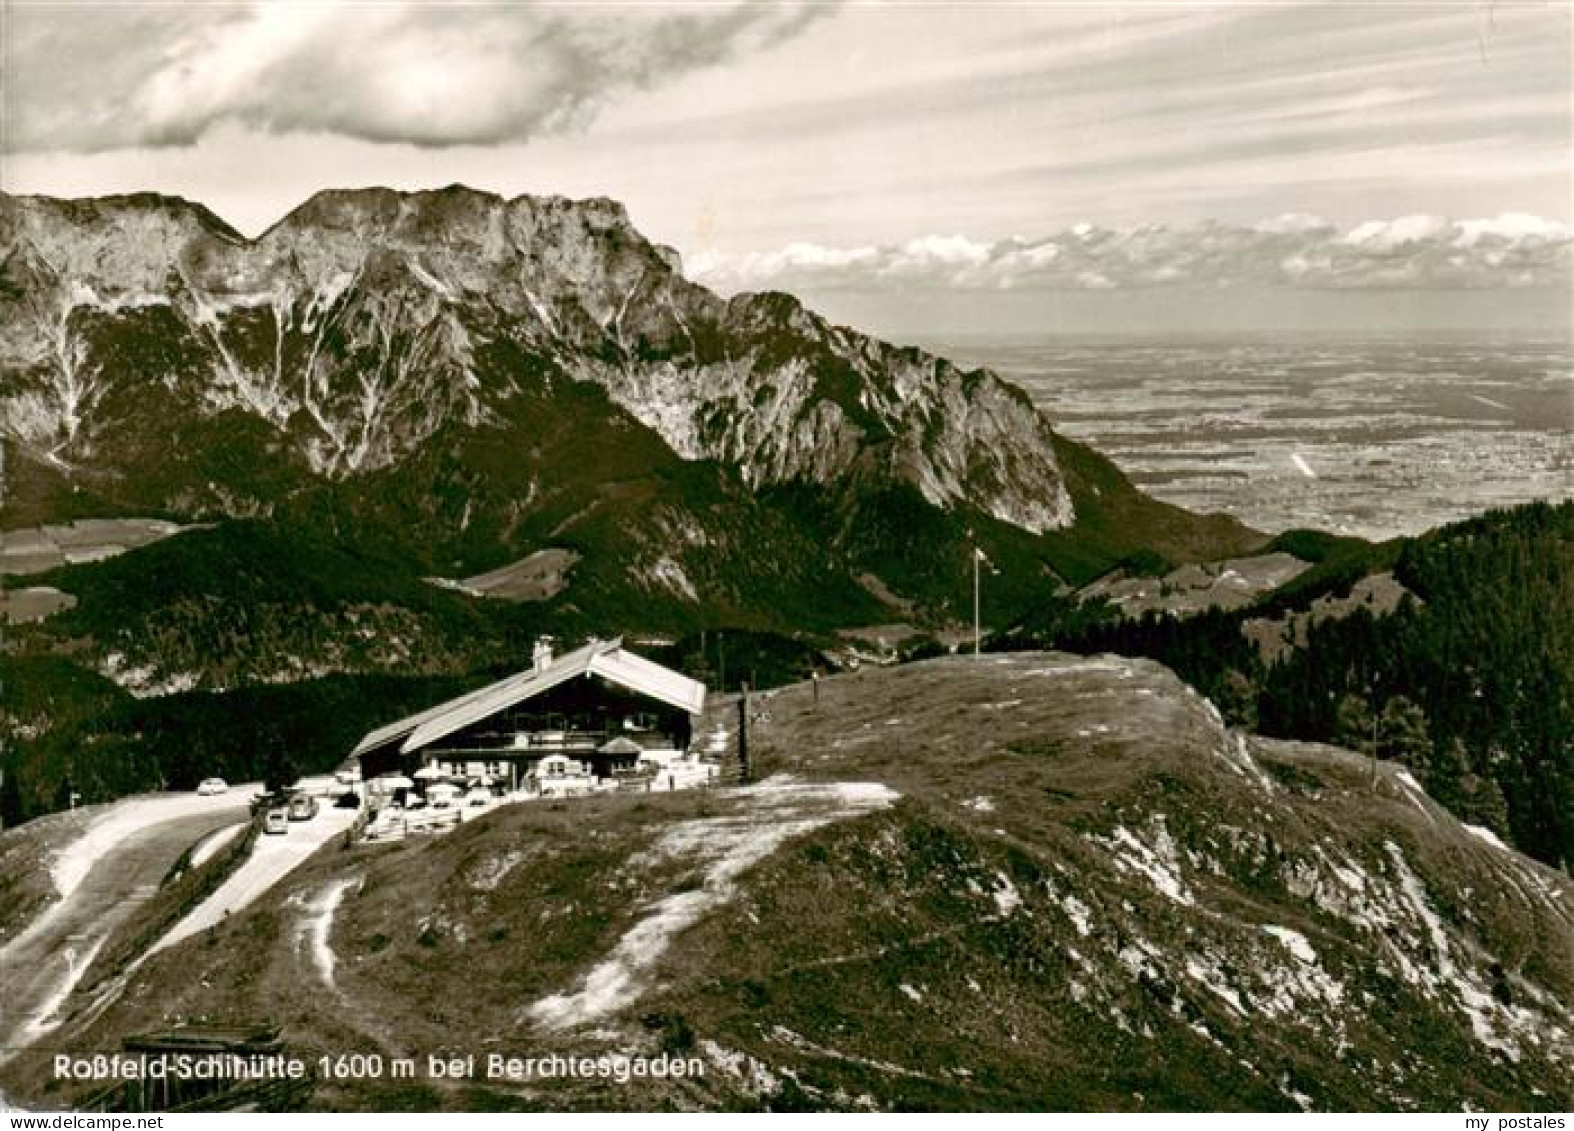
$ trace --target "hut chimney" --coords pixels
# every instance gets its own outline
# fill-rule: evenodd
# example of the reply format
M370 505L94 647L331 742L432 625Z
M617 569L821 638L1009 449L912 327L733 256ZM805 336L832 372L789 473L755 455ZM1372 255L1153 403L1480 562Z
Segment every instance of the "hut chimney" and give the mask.
M539 673L545 670L553 661L553 651L550 637L537 637L533 652L533 668L535 672Z

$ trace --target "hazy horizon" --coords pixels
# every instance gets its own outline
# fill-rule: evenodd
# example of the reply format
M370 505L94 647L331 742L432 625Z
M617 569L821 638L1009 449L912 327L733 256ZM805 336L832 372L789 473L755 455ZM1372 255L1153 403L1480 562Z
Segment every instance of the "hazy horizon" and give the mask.
M723 292L782 288L833 317L886 335L938 330L1128 333L1479 329L1570 335L1574 257L1574 87L1569 66L1574 19L1567 5L1435 3L1097 6L1076 4L621 4L271 3L147 6L85 0L70 5L5 3L0 189L70 197L147 190L186 196L252 237L318 190L377 184L407 190L461 183L497 193L614 197L648 238L679 249L692 277Z
M1044 293L1028 296L951 294L903 296L905 300L840 292L793 291L806 305L832 321L886 337L898 337L917 343L971 337L998 341L1165 340L1315 337L1347 342L1370 338L1409 340L1495 340L1574 344L1574 292L1549 290L1517 292L1300 292L1292 299L1256 309L1252 292L1215 291L1196 297L1167 292Z
M713 256L702 256L697 265L684 260L684 275L726 296L746 290L785 290L831 321L878 335L916 341L973 335L994 340L1021 338L1030 340L1206 338L1263 335L1332 335L1342 341L1366 336L1413 338L1501 337L1506 339L1574 341L1574 277L1566 287L1526 285L1496 288L1482 285L1427 289L1364 285L1358 277L1335 288L1265 288L1220 282L1207 289L1139 281L1129 286L1014 288L1009 277L988 288L964 278L955 286L943 286L944 276L956 266L943 260L906 268L906 282L858 287L858 272L843 272L852 283L841 282L820 263L800 277L777 262L723 265ZM253 241L309 200L303 197L257 231L245 232L205 200L166 192L206 209ZM1556 276L1558 260L1570 258L1566 238L1535 249L1541 277ZM1423 255L1414 239L1405 248L1383 247L1383 264ZM377 190L387 185L325 186L320 192ZM131 190L64 198L78 200L158 191ZM833 263L836 270L857 264Z

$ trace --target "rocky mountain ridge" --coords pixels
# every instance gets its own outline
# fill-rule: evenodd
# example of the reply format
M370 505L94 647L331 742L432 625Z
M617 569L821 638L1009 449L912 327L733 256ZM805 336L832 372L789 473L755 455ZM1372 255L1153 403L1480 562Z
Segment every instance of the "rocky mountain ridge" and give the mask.
M26 453L72 476L114 475L126 462L124 449L151 420L195 412L211 419L233 412L263 423L287 460L308 475L340 479L396 466L447 426L506 425L523 390L564 381L589 382L686 460L712 459L736 466L747 484L828 483L851 476L911 484L939 508L963 504L1034 533L1063 528L1076 517L1046 422L1019 392L991 376L830 325L784 294L741 295L728 302L683 279L675 252L644 240L614 201L497 196L457 187L408 195L380 189L319 193L256 239L247 240L199 205L149 194L82 201L0 196L0 373L0 429ZM214 493L200 503L222 513L263 503ZM189 511L192 498L160 500Z
M373 190L320 193L254 240L244 238L197 204L148 194L80 201L0 196L0 568L51 599L11 640L17 654L59 656L140 696L308 681L340 672L448 677L512 661L542 632L573 639L623 632L670 640L721 626L827 640L843 627L900 623L941 630L970 615L972 547L982 545L996 566L982 600L986 623L1009 623L1069 583L1087 583L1133 552L1152 550L1175 562L1245 554L1263 539L1226 516L1197 516L1142 495L1110 461L1056 433L1020 391L993 376L831 325L782 293L721 298L683 279L675 253L644 240L613 201L494 196L458 187L420 194ZM173 523L201 528L107 561L27 564L28 532L82 520ZM479 592L460 579L523 576L542 560L564 563L550 584Z

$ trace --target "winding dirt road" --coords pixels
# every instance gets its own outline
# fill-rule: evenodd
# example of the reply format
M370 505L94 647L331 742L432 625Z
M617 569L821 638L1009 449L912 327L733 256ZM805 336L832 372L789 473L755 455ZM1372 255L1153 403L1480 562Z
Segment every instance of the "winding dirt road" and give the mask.
M208 797L186 794L136 798L113 805L55 858L52 875L61 897L0 951L0 1062L46 1035L63 1020L57 1013L106 941L155 891L181 855L214 830L246 818L253 786L237 786L227 793Z
M150 949L149 953L157 952L222 921L226 915L240 910L255 900L335 836L344 833L353 822L356 811L325 807L311 821L290 823L286 835L259 835L249 857L215 892L193 910Z

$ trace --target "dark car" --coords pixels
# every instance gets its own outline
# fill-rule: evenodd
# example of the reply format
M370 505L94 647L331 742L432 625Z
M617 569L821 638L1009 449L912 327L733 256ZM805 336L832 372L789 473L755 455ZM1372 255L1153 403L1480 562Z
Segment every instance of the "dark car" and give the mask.
M334 804L336 808L347 809L359 809L361 802L359 795L353 791L348 791L339 795L335 800Z

